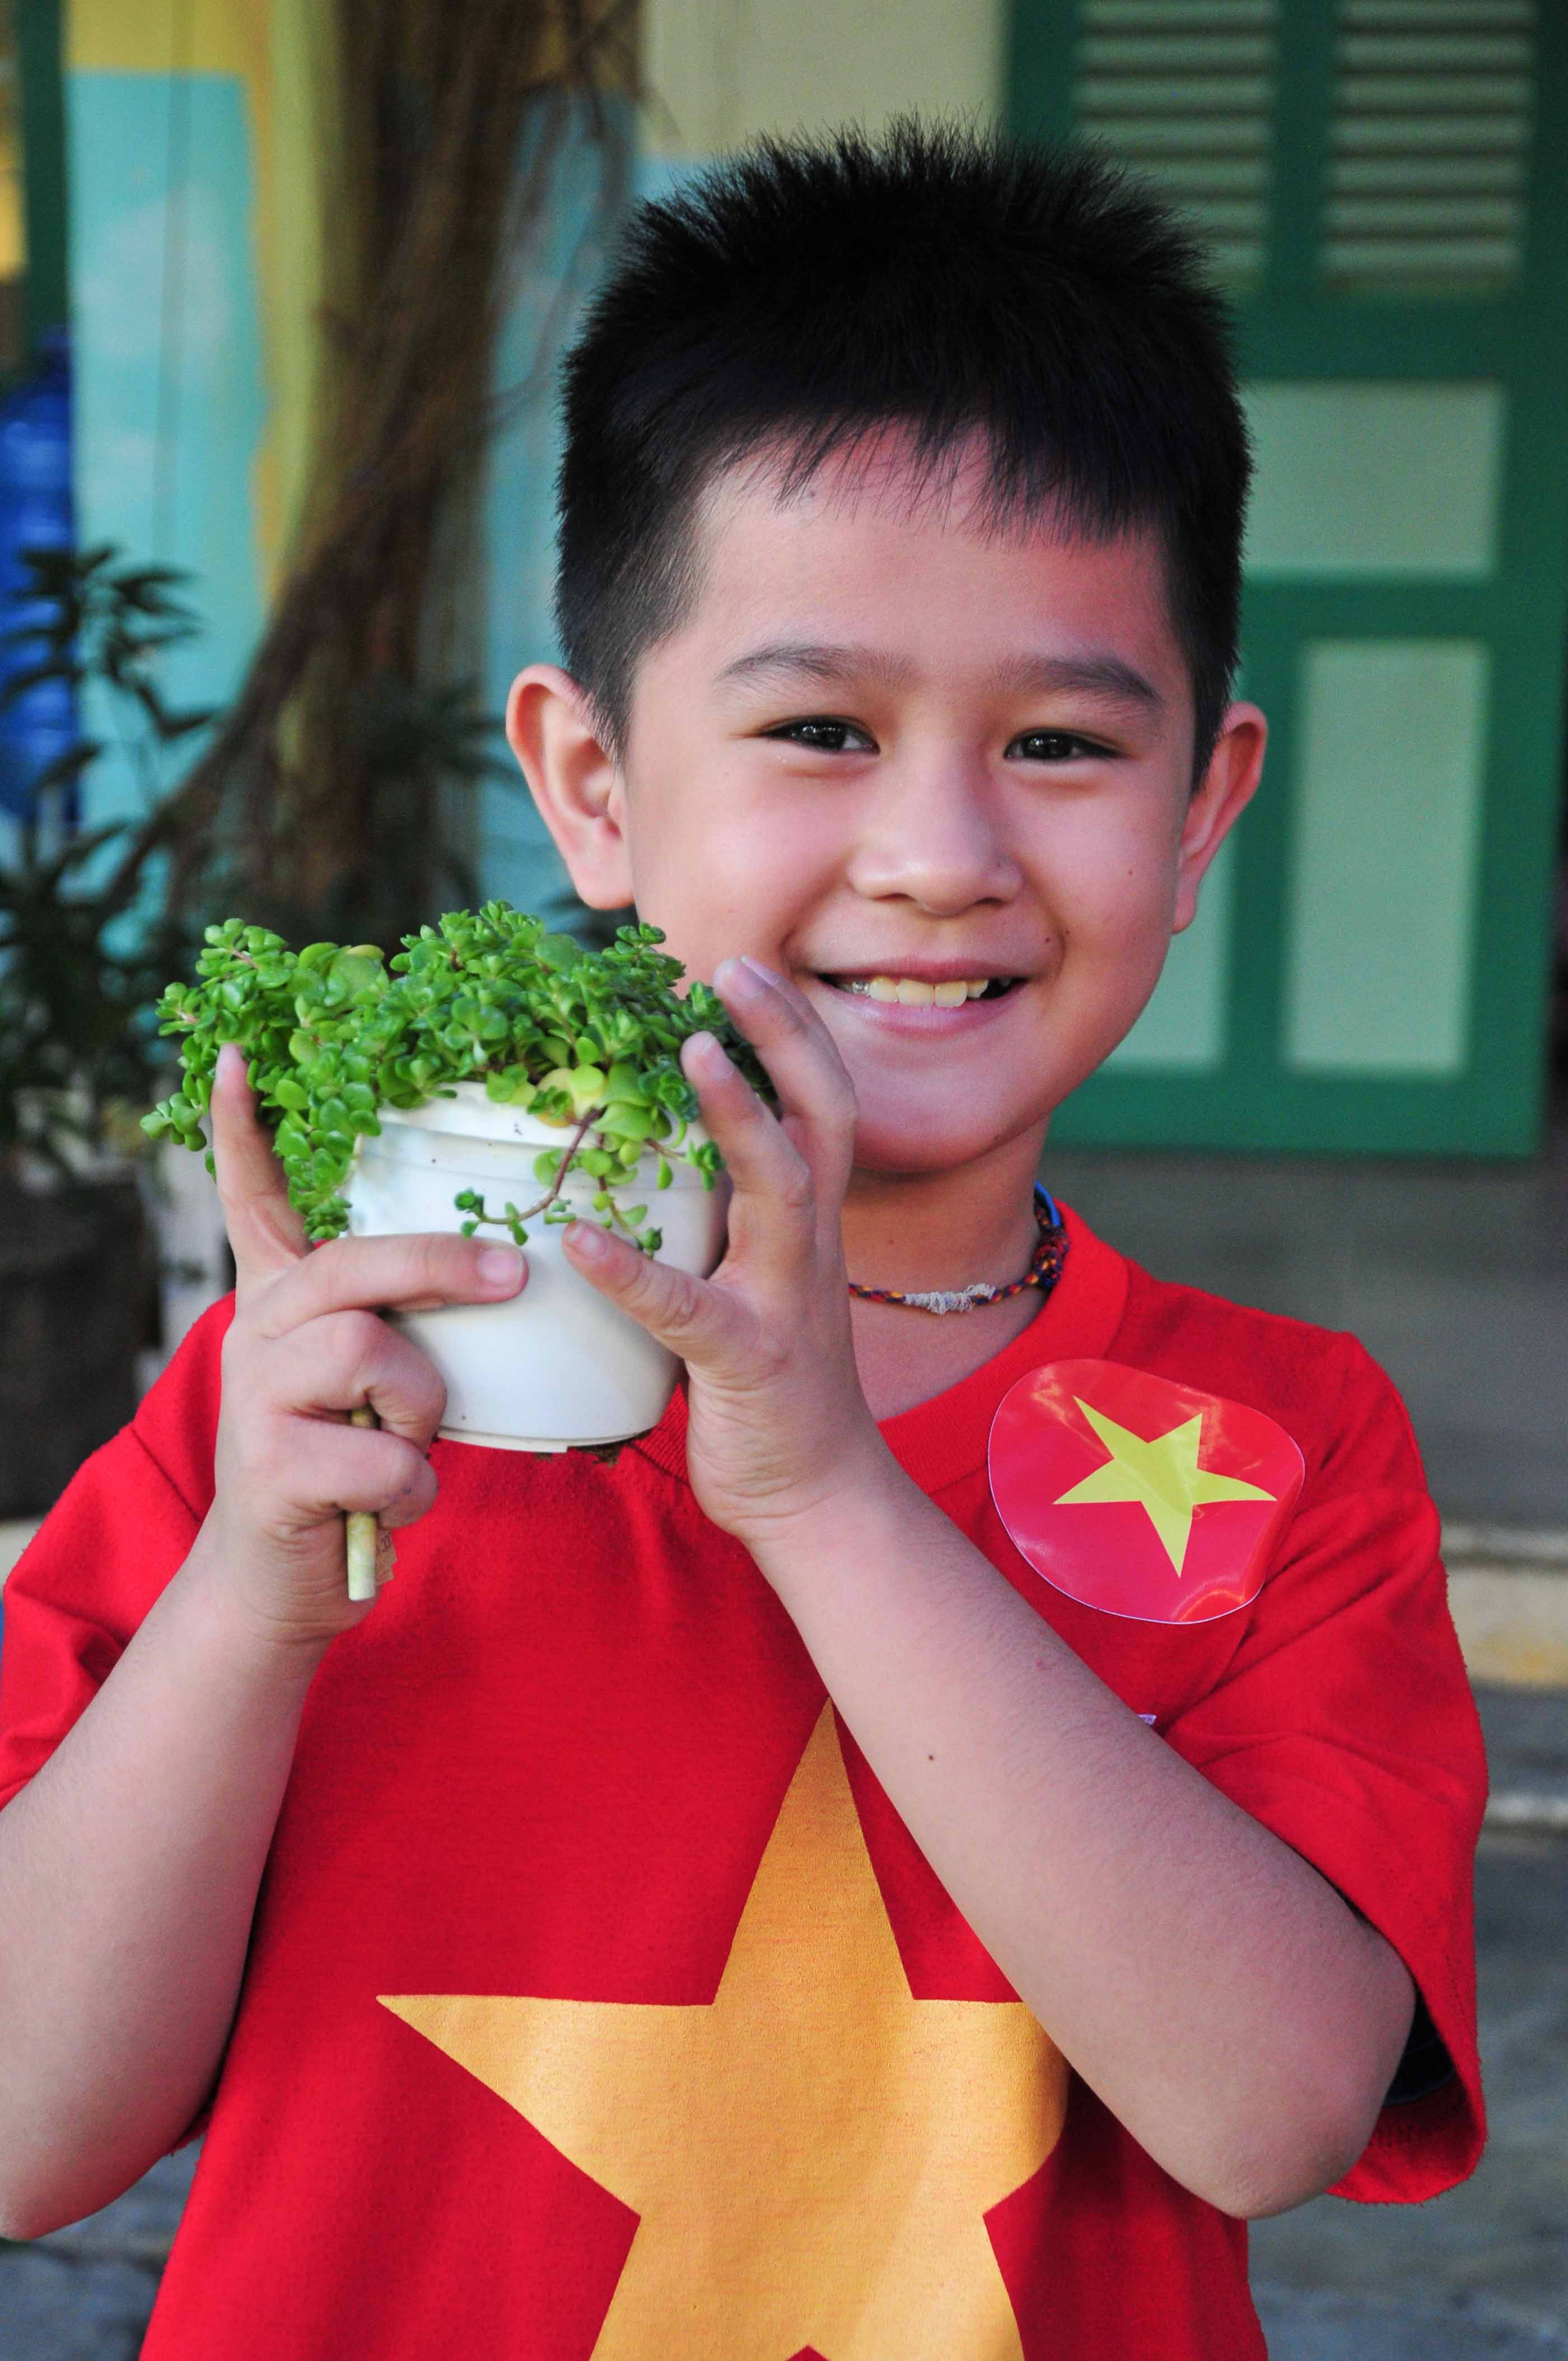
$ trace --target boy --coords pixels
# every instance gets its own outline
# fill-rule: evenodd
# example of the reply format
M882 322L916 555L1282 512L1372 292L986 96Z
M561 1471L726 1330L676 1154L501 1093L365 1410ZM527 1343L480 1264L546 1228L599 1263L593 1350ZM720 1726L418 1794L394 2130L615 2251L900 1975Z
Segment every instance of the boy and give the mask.
M882 148L762 149L637 223L570 366L560 604L568 669L531 667L510 699L510 739L585 900L638 908L723 995L778 1086L775 1119L703 1036L686 1063L734 1180L727 1257L711 1282L685 1279L586 1226L566 1233L577 1268L683 1355L690 1387L612 1466L435 1444L439 1384L379 1308L515 1293L519 1258L459 1238L345 1241L306 1256L231 1051L214 1108L238 1281L126 1432L83 1472L11 1583L0 1870L4 2225L25 2235L104 2201L212 2106L203 2160L147 2346L148 2356L507 2355L540 2361L999 2361L1002 2356L1256 2356L1244 2223L1337 2185L1363 2199L1420 2199L1468 2172L1481 2144L1467 1890L1485 1775L1418 1460L1398 1399L1354 1343L1155 1282L1031 1191L1049 1114L1129 1028L1261 768L1264 718L1230 699L1246 450L1217 316L1181 235L1104 171L905 127ZM400 1579L368 1618L343 1598L342 1510L408 1524ZM1039 1554L1018 1503L1067 1446L1080 1453L1076 1569ZM1165 1551L1178 1603L1091 1603ZM1234 1610L1193 1620L1179 1579L1201 1543ZM994 1414L1025 1400L1024 1451L985 1473ZM1299 1447L1305 1488L1262 1564L1248 1541L1288 1498ZM1216 1438L1251 1417L1265 1457L1225 1466ZM1034 1415L1038 1369L1069 1389Z

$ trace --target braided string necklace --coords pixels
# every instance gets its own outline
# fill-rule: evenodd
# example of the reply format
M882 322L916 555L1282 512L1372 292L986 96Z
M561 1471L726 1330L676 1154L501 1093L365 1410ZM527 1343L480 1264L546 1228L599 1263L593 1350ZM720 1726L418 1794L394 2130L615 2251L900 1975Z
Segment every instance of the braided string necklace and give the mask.
M883 1302L939 1316L968 1312L1014 1297L1028 1288L1036 1288L1047 1298L1060 1278L1069 1241L1058 1209L1047 1191L1036 1183L1033 1208L1040 1234L1026 1270L1019 1279L1002 1286L978 1281L961 1290L925 1291L874 1288L849 1280L849 1292L863 1301Z

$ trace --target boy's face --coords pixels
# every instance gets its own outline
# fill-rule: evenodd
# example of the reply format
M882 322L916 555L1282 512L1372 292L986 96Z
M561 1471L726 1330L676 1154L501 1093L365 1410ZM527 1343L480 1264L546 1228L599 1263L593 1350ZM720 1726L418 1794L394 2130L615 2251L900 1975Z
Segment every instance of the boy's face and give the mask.
M932 1173L971 1162L1032 1131L1124 1037L1154 987L1173 931L1190 922L1199 878L1257 782L1265 727L1255 708L1234 707L1199 793L1191 794L1192 703L1188 672L1167 612L1162 554L1150 538L1096 544L1037 530L1005 539L986 532L972 467L946 496L916 498L896 448L860 452L784 500L775 476L755 467L731 473L708 493L699 526L700 587L686 618L639 664L622 763L605 755L565 675L537 666L514 689L510 732L582 895L598 907L632 900L695 975L741 951L790 976L823 1015L858 1091L861 1170Z

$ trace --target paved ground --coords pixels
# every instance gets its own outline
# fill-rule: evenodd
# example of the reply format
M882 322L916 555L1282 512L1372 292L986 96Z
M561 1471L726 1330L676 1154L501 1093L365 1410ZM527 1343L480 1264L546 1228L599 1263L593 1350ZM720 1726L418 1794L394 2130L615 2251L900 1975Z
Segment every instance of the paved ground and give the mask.
M1563 1839L1501 1835L1486 1839L1477 1873L1478 1947L1482 1985L1484 2066L1491 2119L1489 2149L1471 2182L1420 2208L1366 2208L1327 2198L1254 2228L1252 2269L1274 2361L1468 2361L1468 2356L1568 2356L1568 1845Z
M1511 2361L1568 2353L1568 1840L1496 1826L1486 1836L1476 1871L1477 1940L1484 2070L1490 2114L1490 2142L1479 2170L1466 2185L1421 2208L1365 2208L1326 2198L1253 2230L1253 2274L1273 2361L1466 2361L1471 2355ZM1568 1694L1494 1690L1479 1692L1496 1806L1511 1799L1563 1827L1568 1800Z
M1568 2361L1568 1839L1499 1830L1485 1839L1476 1879L1484 2063L1493 2125L1487 2156L1471 2183L1422 2208L1365 2208L1327 2198L1254 2229L1254 2279L1275 2361ZM190 2158L171 2159L105 2213L27 2248L0 2249L0 2361L133 2361L188 2179ZM1482 1697L1497 1792L1568 1797L1568 1696L1499 1690Z
M1234 1299L1357 1334L1391 1373L1409 1401L1436 1499L1447 1518L1568 1529L1568 1126L1559 1126L1544 1158L1524 1165L1234 1158L1047 1150L1044 1177L1107 1238L1164 1278L1187 1281Z
M0 2244L0 2361L135 2361L196 2159L193 2149L166 2160L115 2204L83 2222L25 2247Z

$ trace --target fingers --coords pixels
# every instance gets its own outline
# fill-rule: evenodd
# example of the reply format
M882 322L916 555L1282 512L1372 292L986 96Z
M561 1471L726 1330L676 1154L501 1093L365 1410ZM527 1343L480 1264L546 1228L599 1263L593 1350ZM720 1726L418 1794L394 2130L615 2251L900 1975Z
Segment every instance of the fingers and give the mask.
M308 1243L301 1219L289 1202L283 1171L257 1115L244 1056L235 1045L227 1044L219 1052L211 1101L212 1144L216 1180L236 1271L236 1290L243 1293L258 1280L289 1268L308 1254Z
M828 1030L803 994L792 983L753 960L743 958L723 961L715 973L715 986L738 1027L760 1055L773 1081L784 1116L800 1119L837 1141L847 1132L851 1136L856 1112L853 1087Z
M684 1047L681 1064L697 1092L703 1123L719 1148L735 1190L779 1194L791 1202L806 1202L811 1192L811 1169L802 1153L712 1033L694 1036Z
M740 1308L725 1290L651 1257L592 1222L577 1221L564 1230L563 1242L567 1257L579 1273L679 1357L707 1368L721 1366L735 1338Z
M341 1238L321 1247L286 1271L269 1290L257 1319L259 1333L272 1337L327 1314L356 1309L429 1309L446 1304L501 1301L516 1296L527 1281L527 1266L522 1253L510 1244L488 1244L453 1232L365 1238Z
M280 1414L345 1414L368 1403L384 1430L413 1444L422 1452L429 1447L445 1407L445 1388L434 1366L411 1340L367 1310L336 1313L286 1334L266 1356L264 1406Z
M446 1303L505 1300L518 1293L527 1279L526 1263L516 1246L487 1244L454 1233L366 1239L340 1239L313 1252L299 1216L289 1202L283 1170L258 1117L243 1057L231 1044L219 1056L212 1100L214 1169L242 1296L271 1280L257 1325L263 1335L279 1336L305 1320L346 1308L433 1308Z
M817 1190L811 1164L711 1035L699 1035L686 1044L682 1065L697 1091L701 1118L723 1156L732 1188L727 1223L729 1250L751 1256L760 1251L767 1262L781 1268L796 1264L809 1250L816 1222Z
M293 1514L312 1521L354 1512L374 1514L388 1529L407 1525L429 1510L437 1496L437 1479L422 1452L409 1440L389 1432L299 1421L291 1436L290 1487Z
M711 1035L696 1035L685 1046L683 1067L698 1093L703 1119L718 1146L735 1185L729 1220L730 1246L761 1252L781 1267L796 1260L812 1244L837 1238L840 1203L852 1161L856 1109L852 1086L825 1026L801 993L751 960L722 963L715 980L735 1021L765 1062L778 1094L782 1115L777 1118L762 1104Z

